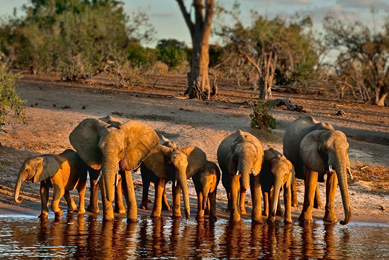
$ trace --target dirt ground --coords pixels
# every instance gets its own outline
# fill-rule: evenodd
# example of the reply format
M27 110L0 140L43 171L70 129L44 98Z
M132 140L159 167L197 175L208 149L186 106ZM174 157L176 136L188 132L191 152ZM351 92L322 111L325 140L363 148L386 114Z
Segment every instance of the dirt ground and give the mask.
M209 101L188 100L182 96L185 89L186 77L179 75L172 75L160 77L147 77L145 85L127 89L111 86L108 78L97 79L91 84L64 83L53 77L44 77L25 75L18 83L18 91L22 99L27 100L26 113L28 125L12 124L4 127L5 133L0 133L0 214L39 214L39 184L25 183L22 188L25 201L19 206L13 200L13 190L20 166L27 157L39 154L58 153L71 146L68 137L70 132L85 118L99 118L110 115L124 122L133 119L145 122L154 128L157 132L174 141L181 147L196 145L205 151L209 160L216 162L216 150L223 137L238 129L248 131L257 136L265 148L272 147L282 152L282 137L285 127L292 121L306 113L287 111L285 107L278 107L271 112L277 121L277 128L270 133L249 127L250 102L256 100L257 92L249 86L239 88L232 81L220 81L219 86L219 95L215 100ZM359 222L389 223L389 108L373 106L354 101L330 98L322 94L317 95L284 93L275 92L272 98L289 98L295 104L302 105L307 113L319 120L329 122L347 135L350 144L349 155L355 180L348 180L351 197L352 221ZM225 192L220 182L218 189L218 215L227 218ZM303 182L298 180L299 208L293 208L293 218L296 219L302 208L303 194ZM343 219L343 210L339 190L336 195L336 212L339 219ZM139 204L141 196L141 180L139 172L135 172L134 179ZM192 213L196 212L196 196L193 185L190 181ZM314 218L318 220L324 216L324 210L315 209ZM325 201L325 185L320 183L322 198ZM344 117L335 115L340 110L345 111ZM139 211L141 215L149 215L150 211ZM247 207L251 207L249 195ZM154 192L151 187L151 201ZM73 197L77 198L75 190ZM171 213L165 212L166 217ZM168 194L171 188L169 183Z

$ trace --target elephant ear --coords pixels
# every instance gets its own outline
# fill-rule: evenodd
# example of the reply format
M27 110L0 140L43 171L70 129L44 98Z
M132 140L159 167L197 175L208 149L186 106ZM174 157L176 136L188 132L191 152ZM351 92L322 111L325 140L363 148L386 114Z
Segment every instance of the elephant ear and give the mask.
M61 166L59 161L52 155L49 155L45 156L37 157L36 164L36 172L34 176L33 182L39 182L47 179L52 177L61 170Z
M203 168L207 160L206 159L206 154L199 148L195 146L189 146L191 147L182 148L181 151L188 156L188 165L187 169L186 174L188 178L195 174L198 171Z
M159 144L159 138L154 129L146 124L136 121L129 121L124 124L120 126L119 130L124 131L126 138L125 153L125 157L121 164L124 170L130 171L136 169L145 159Z
M321 151L323 145L319 137L325 131L319 130L315 130L306 135L303 139L300 144L300 155L303 162L306 167L310 170L318 172L322 172L324 169L324 163L322 158L320 155L320 149Z
M101 136L104 130L110 125L99 120L89 118L82 121L71 133L69 137L70 142L81 158L88 166L95 170L99 170L101 167L101 162L102 158L101 156L101 152L98 145Z

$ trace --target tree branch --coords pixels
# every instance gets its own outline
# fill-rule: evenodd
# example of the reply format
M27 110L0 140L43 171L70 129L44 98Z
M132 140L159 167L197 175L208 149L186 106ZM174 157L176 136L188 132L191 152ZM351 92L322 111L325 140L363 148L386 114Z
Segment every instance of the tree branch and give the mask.
M191 21L190 17L190 13L188 13L184 4L183 0L177 0L178 3L181 11L185 20L186 23L192 36L193 36L194 28L193 22Z
M255 67L259 75L262 76L262 72L260 67L258 65L245 51L241 50L238 49L238 53L244 56L246 59L248 61Z

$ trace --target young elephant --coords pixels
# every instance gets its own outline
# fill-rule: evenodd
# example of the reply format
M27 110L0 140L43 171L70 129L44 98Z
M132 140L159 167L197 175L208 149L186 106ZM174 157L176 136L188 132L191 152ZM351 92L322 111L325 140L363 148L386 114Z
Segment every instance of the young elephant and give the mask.
M59 207L60 200L64 194L68 205L68 212L73 212L77 207L74 202L69 193L70 190L77 189L80 197L79 200L79 208L78 213L81 214L85 213L84 202L84 197L86 188L87 174L87 167L75 151L68 149L57 155L50 154L33 157L26 159L20 169L15 189L14 199L16 203L20 203L24 200L19 197L20 189L22 183L31 180L34 182L41 182L40 192L42 208L40 218L47 218L48 214L49 186L54 188L52 205L52 209L55 213L56 218L58 218L64 213Z
M284 156L280 153L272 148L264 151L264 158L260 175L261 184L262 190L264 197L264 215L268 217L268 221L274 221L274 217L277 209L279 204L279 198L280 192L283 187L284 191L284 200L285 212L284 219L285 223L292 223L291 216L291 185L294 174L293 166L289 160ZM270 215L269 212L269 203L270 205Z
M217 187L219 183L220 179L220 173L219 168L214 162L206 161L205 166L192 177L195 187L198 198L198 210L197 219L202 219L204 216L204 210L210 210L210 217L209 215L210 220L215 221L217 220L216 213L216 195Z
M245 213L244 203L246 190L250 186L253 204L252 217L252 221L259 224L262 220L261 207L261 190L259 174L262 166L263 154L263 150L261 142L254 136L249 133L238 130L225 138L218 147L217 154L218 161L222 174L222 182L228 195L229 208L231 208L230 219L233 222L239 222L241 218L241 214Z

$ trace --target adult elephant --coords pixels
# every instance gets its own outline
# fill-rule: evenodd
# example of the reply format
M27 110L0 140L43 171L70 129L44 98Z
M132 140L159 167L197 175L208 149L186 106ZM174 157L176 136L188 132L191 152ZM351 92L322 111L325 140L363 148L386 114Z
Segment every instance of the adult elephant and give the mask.
M222 183L228 195L230 214L230 220L233 222L238 222L241 218L241 214L245 213L244 203L246 190L248 189L249 183L251 189L253 209L252 210L252 222L262 222L261 203L261 188L259 174L261 170L263 157L264 152L260 141L254 136L249 133L238 130L225 138L218 147L217 154L218 161L222 174ZM240 195L240 200L238 201Z
M124 171L123 180L124 193L127 204L127 218L128 222L137 222L137 210L135 194L131 175L133 170L137 168L143 161L159 143L159 138L153 129L149 126L143 123L136 121L129 121L123 124L112 125L96 119L89 118L82 121L72 132L69 137L71 143L85 163L95 170L101 170L103 178L101 178L100 182L104 211L104 220L113 220L113 215L112 202L114 198L115 186L119 178L119 170Z
M153 210L151 216L157 218L161 215L163 193L164 193L166 181L173 180L173 218L178 219L182 218L180 207L180 196L182 191L184 199L185 213L187 220L190 216L189 194L187 180L190 178L203 167L206 162L206 154L199 148L195 146L192 146L179 149L173 142L169 143L165 141L165 144L171 146L169 147L159 144L144 161L141 165L141 169L142 179L156 179L155 184L155 198ZM142 204L146 201L146 193L148 189L144 189ZM148 183L143 183L143 185L149 185L149 181Z
M286 128L283 139L283 153L292 163L296 171L296 177L305 180L305 186L304 203L302 212L299 218L300 221L312 221L312 214L313 202L319 174L326 173L328 174L326 185L326 203L324 221L332 223L337 221L334 209L334 204L336 187L339 181L340 190L345 214L345 219L339 223L345 225L350 222L351 218L347 179L347 171L350 171L350 164L347 152L349 147L345 134L335 130L331 124L322 123L309 116L305 116L294 121Z

